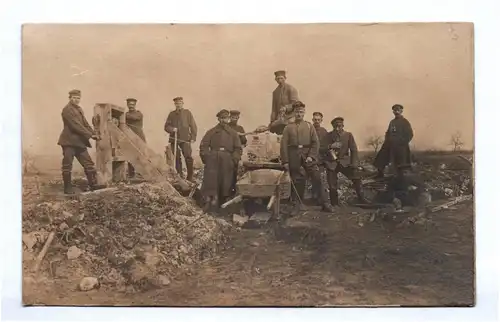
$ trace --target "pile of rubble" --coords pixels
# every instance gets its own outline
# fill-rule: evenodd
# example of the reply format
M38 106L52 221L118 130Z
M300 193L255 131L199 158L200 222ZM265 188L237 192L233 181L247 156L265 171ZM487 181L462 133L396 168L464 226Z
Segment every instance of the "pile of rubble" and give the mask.
M23 210L23 242L26 252L33 254L39 252L50 233L54 232L56 237L47 254L43 266L55 277L62 277L63 267L73 269L80 279L91 276L96 278L100 285L129 286L136 290L167 284L171 278L194 263L207 259L225 245L231 225L224 221L205 214L188 199L180 196L168 183L155 185L143 183L136 185L125 185L89 194L77 200L69 200L61 202L46 202L30 206Z

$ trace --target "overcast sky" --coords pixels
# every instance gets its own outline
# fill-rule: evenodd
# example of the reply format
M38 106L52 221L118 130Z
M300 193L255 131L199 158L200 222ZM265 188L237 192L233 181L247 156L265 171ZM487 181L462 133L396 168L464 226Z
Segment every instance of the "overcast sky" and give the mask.
M215 113L222 108L241 110L241 123L247 131L268 123L271 109L271 94L276 86L273 73L277 69L287 69L289 83L295 86L307 107L307 118L311 119L313 111L321 111L325 116L325 128L330 129L330 120L336 116L344 116L347 130L353 132L360 148L368 136L374 133L383 134L392 116L391 107L395 102L405 106L404 114L412 124L415 132L414 145L418 149L435 148L449 149L450 134L461 130L466 148L473 147L473 33L471 24L390 24L368 25L340 24L311 24L307 25L25 25L23 29L23 146L36 154L60 154L60 148L56 145L62 126L60 112L67 102L67 92L75 87L83 92L81 104L90 122L94 103L111 103L124 106L126 97L137 97L139 109L144 113L145 134L151 147L161 152L166 142L163 125L168 114L173 108L172 97L183 95L186 107L192 111L199 126L198 141L193 148L198 149L201 136L216 123Z

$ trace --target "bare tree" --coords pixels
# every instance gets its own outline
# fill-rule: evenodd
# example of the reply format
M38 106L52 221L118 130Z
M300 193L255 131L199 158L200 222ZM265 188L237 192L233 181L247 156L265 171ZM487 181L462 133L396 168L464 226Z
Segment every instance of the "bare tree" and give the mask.
M462 137L462 134L459 130L452 135L450 140L450 144L453 148L453 151L460 151L464 144Z
M375 153L377 153L379 149L379 148L383 143L383 137L379 135L371 135L366 141L366 146L373 148Z

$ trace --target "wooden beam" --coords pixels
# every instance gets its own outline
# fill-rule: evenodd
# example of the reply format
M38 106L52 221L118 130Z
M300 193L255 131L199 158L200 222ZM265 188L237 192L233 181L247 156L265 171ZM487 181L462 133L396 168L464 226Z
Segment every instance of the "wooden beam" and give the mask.
M95 130L100 137L100 140L96 141L96 160L97 180L99 185L108 185L112 180L112 143L107 124L111 119L111 107L107 104L96 104L94 107L94 116L92 120Z

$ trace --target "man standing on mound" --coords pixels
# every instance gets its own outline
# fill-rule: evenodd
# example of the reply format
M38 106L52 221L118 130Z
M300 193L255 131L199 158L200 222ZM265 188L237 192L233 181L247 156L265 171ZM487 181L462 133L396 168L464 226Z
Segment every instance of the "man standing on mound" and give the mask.
M76 89L69 92L69 101L62 111L62 118L64 126L59 138L58 143L62 148L63 157L62 164L62 173L64 185L64 194L74 194L72 183L72 167L74 158L77 159L84 169L88 182L90 190L94 190L105 187L97 184L97 174L94 163L91 158L87 150L91 145L89 139L98 140L99 138L87 121L85 117L82 109L79 105L81 97L81 91Z

